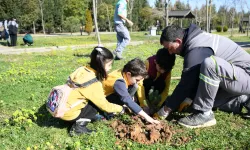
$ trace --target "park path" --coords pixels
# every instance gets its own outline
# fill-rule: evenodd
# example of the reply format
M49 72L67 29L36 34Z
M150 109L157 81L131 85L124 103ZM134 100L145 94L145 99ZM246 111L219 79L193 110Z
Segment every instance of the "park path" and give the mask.
M0 45L0 54L8 55L11 54L18 54L25 53L42 52L48 52L54 50L64 50L68 48L70 48L74 50L84 48L92 48L98 45L96 44L87 44L83 45L79 45L63 46L43 47L38 47L40 48L33 47L35 48L30 47L24 48L18 48L8 47ZM144 41L132 41L134 42L130 42L129 45L140 45L146 42ZM117 44L115 43L103 43L103 46L109 47L110 46L114 46Z

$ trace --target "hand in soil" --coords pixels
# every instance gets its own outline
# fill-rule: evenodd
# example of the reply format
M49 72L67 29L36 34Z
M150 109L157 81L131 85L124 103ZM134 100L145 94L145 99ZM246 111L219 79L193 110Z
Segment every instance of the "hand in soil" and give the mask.
M149 118L145 118L147 121L148 122L152 124L160 124L160 122L159 121L154 119L150 117Z

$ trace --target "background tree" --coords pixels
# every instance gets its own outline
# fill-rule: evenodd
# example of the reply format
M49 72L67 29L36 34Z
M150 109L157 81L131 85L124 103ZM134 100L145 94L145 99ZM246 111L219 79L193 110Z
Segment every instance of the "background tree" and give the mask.
M71 33L72 36L72 33L80 30L80 20L76 17L71 16L71 17L66 18L65 22L64 20L63 26L65 30Z
M90 10L86 10L86 19L85 24L86 22L85 27L85 32L89 33L87 34L90 35L93 30L93 20L91 15L91 11Z
M153 12L152 8L148 7L143 7L145 8L142 8L139 15L140 15L140 19L142 22L140 24L140 30L145 31L147 30L149 26L154 25L155 25L156 21L154 19L152 14L153 14L152 10Z
M42 23L43 32L45 35L45 31L44 18L44 12L43 7L44 9L43 4L44 6L44 0L38 0L39 4L40 11L41 15L41 19Z
M107 30L111 32L112 30L114 12L114 8L113 5L105 3L106 2L102 2L102 4L101 2L99 6L98 4L98 22L100 30L101 31L107 31Z

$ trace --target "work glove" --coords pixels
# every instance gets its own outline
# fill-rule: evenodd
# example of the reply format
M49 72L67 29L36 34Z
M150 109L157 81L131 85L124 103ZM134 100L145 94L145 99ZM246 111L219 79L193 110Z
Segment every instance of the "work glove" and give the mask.
M180 112L184 110L191 105L193 101L191 100L193 99L187 98L180 104L180 106L178 110Z
M161 120L165 120L169 115L171 111L171 110L169 107L167 111L164 110L164 107L162 107L158 112L153 115L153 117L158 119Z

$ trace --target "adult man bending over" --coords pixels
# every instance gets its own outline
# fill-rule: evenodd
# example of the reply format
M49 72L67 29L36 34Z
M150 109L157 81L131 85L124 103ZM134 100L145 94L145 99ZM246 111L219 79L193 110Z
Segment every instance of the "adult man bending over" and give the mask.
M165 106L160 109L157 113L157 115L163 118L167 117L171 111L176 109L182 102L185 98L189 98L193 99L193 103L194 113L186 117L182 118L177 122L182 125L191 128L205 127L215 125L216 121L212 109L214 107L218 107L222 110L229 111L236 113L240 113L243 106L247 108L248 112L247 116L250 116L250 55L238 45L236 43L225 37L204 32L194 24L191 24L190 27L184 30L178 26L169 26L164 29L161 36L160 41L163 46L168 49L169 53L181 55L184 59L184 65L180 83L178 84L173 93L166 101Z

